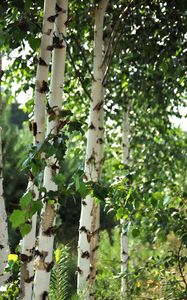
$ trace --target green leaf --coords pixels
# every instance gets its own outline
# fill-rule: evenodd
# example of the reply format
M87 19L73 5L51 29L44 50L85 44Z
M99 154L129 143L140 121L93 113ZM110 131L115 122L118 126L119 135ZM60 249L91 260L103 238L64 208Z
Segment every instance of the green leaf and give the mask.
M84 199L87 195L88 195L89 191L88 187L86 185L82 180L80 183L79 181L79 187L78 191L81 195Z
M36 212L40 212L43 206L43 205L42 201L38 200L39 201L32 201L31 206L29 212L29 217L32 217Z
M75 187L76 191L78 191L80 186L79 176L77 175L75 175L74 179L75 183Z
M29 37L29 43L31 48L36 51L39 47L41 42L40 39L35 37L36 36L33 36Z
M47 201L49 203L47 204L53 205L57 202L56 201L51 199Z
M124 208L121 207L117 210L116 215L117 220L120 220L123 216L124 212Z
M22 237L23 237L31 231L32 225L30 224L23 224L20 226L20 230Z
M10 217L10 222L11 220L12 226L13 228L17 228L18 227L25 222L25 212L20 210L14 210Z
M71 110L65 110L65 109L61 111L60 112L59 114L60 118L69 117L73 115L73 114Z
M31 192L26 192L28 193L24 194L20 200L20 205L22 209L23 209L27 208L31 201L32 201L33 197Z
M82 129L82 123L78 122L80 121L74 120L76 121L71 121L71 123L69 125L69 130L70 132L74 131L78 131L83 134L84 132Z

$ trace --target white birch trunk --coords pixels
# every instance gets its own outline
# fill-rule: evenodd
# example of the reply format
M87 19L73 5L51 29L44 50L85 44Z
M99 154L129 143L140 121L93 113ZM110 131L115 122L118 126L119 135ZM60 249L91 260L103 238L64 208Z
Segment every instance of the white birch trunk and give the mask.
M8 255L10 252L8 241L8 228L6 210L5 206L5 202L3 194L3 167L2 146L2 129L0 126L0 287L4 285L9 276L9 274L8 273L4 274L4 270L7 264L8 259ZM2 113L2 99L1 82L1 78L3 73L2 70L2 55L0 52L0 116Z
M102 67L103 57L102 53L103 47L103 31L104 17L108 2L108 0L101 0L95 12L94 44L94 60L93 64L94 74L94 80L92 84L92 100L90 104L89 121L85 166L85 180L88 181L96 182L100 179L102 171L102 167L104 160L104 128L103 123L104 113L103 109L104 99L103 84L102 86L103 76L103 71ZM100 209L98 204L97 206L92 195L87 195L87 197L82 200L80 221L78 249L78 270L77 287L78 293L85 292L86 299L93 299L94 293L93 285L95 281L95 261L99 227L99 213Z
M96 271L96 267L97 251L99 244L99 240L100 218L100 205L94 202L93 206L92 217L92 223L91 227L92 237L90 245L90 265L91 265L89 282L90 288L90 295L89 300L94 300L95 298L95 287ZM102 169L104 161L104 111L103 106L102 107L99 114L98 121L98 140L99 142L97 146L98 162L98 179L100 179L102 174ZM103 86L102 89L102 95L101 101L102 103L102 100L104 105L104 96L105 90ZM105 70L104 66L103 69L103 75L105 71Z
M129 166L129 108L128 106L126 111L124 111L123 122L122 142L122 161L125 166ZM121 219L120 221L121 227L121 272L123 275L127 271L128 261L128 239L127 232L125 228L126 223L125 220ZM126 297L127 287L127 282L126 278L122 277L121 280L121 294Z
M44 299L48 299L49 286L51 269L53 265L53 248L55 232L56 215L57 207L57 199L55 199L53 204L47 202L47 198L45 200L44 206L42 210L38 245L37 257L35 261L35 266L36 270L34 282L34 300ZM66 47L66 43L62 36L66 36L66 27L68 4L68 0L57 0L58 10L58 14L55 27L55 37L59 39L54 47L52 59L52 73L50 91L49 105L51 111L56 114L56 118L48 121L47 135L50 134L56 135L58 130L57 129L59 125L59 120L58 116L62 106L62 102L63 86L65 69ZM55 157L50 157L47 161L47 165L44 171L44 186L47 192L51 191L55 192L59 189L53 180L54 175L58 172L57 164L58 164Z
M3 72L2 67L2 54L0 51L0 115L2 112L2 105L3 107L2 98L2 85L1 87L2 79Z
M44 12L42 33L41 44L40 56L38 62L36 78L35 89L34 117L34 120L31 125L33 133L33 143L36 147L43 143L45 136L45 104L46 94L48 91L48 77L49 65L51 58L51 54L53 38L54 23L56 16L56 10L55 8L56 4L56 0L45 0L44 5ZM35 246L36 227L37 215L35 214L32 218L32 228L30 232L23 238L21 256L21 278L20 299L30 300L32 296L32 291L34 275L33 267L33 263ZM38 201L39 194L38 189L34 183L34 178L32 175L32 169L31 171L31 175L29 179L28 186L27 190L31 191L33 194L33 199Z
M8 255L10 252L8 241L8 233L7 218L5 206L5 203L3 195L3 173L2 150L2 129L0 126L0 287L3 286L8 278L9 274L4 274L4 270L7 264L8 259Z

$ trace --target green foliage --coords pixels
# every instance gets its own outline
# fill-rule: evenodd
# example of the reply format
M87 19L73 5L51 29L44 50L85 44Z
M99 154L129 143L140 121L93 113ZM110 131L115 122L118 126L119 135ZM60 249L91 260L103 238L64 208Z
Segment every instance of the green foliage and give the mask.
M98 256L98 273L96 283L96 299L112 300L116 300L120 299L120 293L119 295L120 285L120 281L118 277L120 270L120 251L119 234L119 230L113 230L110 238L106 231L101 232L100 239L100 244Z
M33 200L33 196L31 192L28 192L24 194L20 200L20 204L21 210L14 210L9 219L10 219L13 228L19 228L21 233L22 237L28 233L29 233L32 227L30 223L28 222L36 212L40 212L43 206L41 201L39 200L35 201Z
M68 293L69 285L69 270L68 272L69 266L69 250L70 250L68 246L62 246L55 251L55 255L56 259L55 264L52 270L51 277L50 286L49 299L52 300L65 300L69 299Z
M18 298L19 294L19 286L20 282L18 277L19 277L18 275L20 271L20 264L19 260L12 260L10 256L10 259L8 259L8 263L6 269L4 270L10 274L8 281L5 286L1 287L2 288L0 291L0 300L15 300Z

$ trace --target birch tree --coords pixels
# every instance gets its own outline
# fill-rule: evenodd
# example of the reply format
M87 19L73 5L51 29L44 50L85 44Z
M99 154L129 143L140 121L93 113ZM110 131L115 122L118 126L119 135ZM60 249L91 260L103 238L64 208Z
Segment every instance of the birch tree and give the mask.
M127 272L128 258L128 238L127 234L126 221L123 219L120 220L121 228L121 239L120 237L121 243L121 272L123 275L121 279L121 294L126 297L127 287L127 282L125 277L124 277L126 270ZM124 111L123 117L123 121L122 140L122 161L125 167L129 165L129 107L126 107Z
M44 4L44 12L42 33L40 54L38 62L37 69L35 88L34 116L34 120L31 124L31 128L33 133L33 145L37 147L37 148L41 147L45 137L45 102L46 94L48 91L48 75L49 65L51 57L51 49L53 37L54 22L56 17L56 12L55 8L56 2L55 0L46 0ZM36 213L32 218L31 223L32 227L30 232L24 237L22 242L21 261L21 282L20 299L30 300L32 296L32 288L34 276L33 266L33 262L35 246L36 225L37 217ZM31 170L28 183L27 192L32 192L33 198L34 200L38 200L39 195L38 188L35 184L33 175Z
M94 79L92 85L92 93L90 105L89 119L85 165L84 176L86 182L98 182L101 176L104 159L104 127L103 122L104 116L104 112L103 108L104 102L103 77L104 77L102 65L103 61L103 57L102 53L103 47L103 29L105 12L108 4L108 0L101 0L99 3L95 11L94 45L93 75ZM93 299L94 295L93 286L94 285L96 269L95 264L97 244L99 228L99 210L100 212L99 204L96 204L93 196L89 194L82 200L80 221L78 249L78 273L77 288L79 293L83 290L87 290L87 299Z
M0 287L4 285L6 280L8 279L8 274L4 274L4 270L7 264L8 260L8 255L10 252L8 240L8 234L7 217L5 205L5 202L3 194L3 167L2 146L2 129L0 126ZM2 67L2 56L0 52L0 115L2 111L2 100L1 87Z
M60 123L60 113L62 105L63 86L65 69L66 47L66 43L65 39L66 35L66 27L68 4L68 0L59 0L57 3L58 16L56 21L54 34L55 38L55 42L53 43L52 68L52 72L50 88L50 94L48 107L49 113L49 118L47 132L47 136L55 136L58 134L58 130ZM33 299L37 300L45 298L48 295L51 269L53 265L53 248L55 232L56 212L58 207L57 198L51 200L46 197L41 214L40 232L39 232L37 256L35 262L35 266L36 270L34 284L34 294ZM57 158L53 155L46 160L46 166L44 172L44 182L43 184L47 192L57 192L58 188L57 184L54 181L54 176L58 171L58 163Z
M0 286L3 286L8 278L8 274L4 274L4 270L7 264L8 260L8 255L10 252L8 241L8 233L7 220L7 216L5 207L5 203L3 195L3 177L2 170L3 172L2 152L2 129L0 126Z

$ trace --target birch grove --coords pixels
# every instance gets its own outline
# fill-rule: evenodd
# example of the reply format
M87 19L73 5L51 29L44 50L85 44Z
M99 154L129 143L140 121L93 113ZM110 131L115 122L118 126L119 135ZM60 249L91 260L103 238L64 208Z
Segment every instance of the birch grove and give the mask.
M186 211L187 195L187 134L184 117L186 104L186 52L187 4L186 0L176 1L115 1L103 0L91 1L45 0L39 1L5 0L0 2L0 214L0 300L43 300L88 300L105 299L120 300L149 298L158 299L187 299L186 255L187 243Z
M45 135L45 104L46 94L48 91L48 73L51 56L51 48L53 37L54 23L56 16L56 1L52 0L46 0L44 4L44 10L43 23L40 55L38 61L36 78L35 89L34 115L34 119L31 125L33 136L33 145L39 149L44 141ZM36 229L37 215L35 214L32 218L31 222L32 226L31 231L24 237L22 242L21 261L21 278L20 299L30 300L32 296L32 292L34 275L33 265L35 245L36 239ZM35 184L33 175L31 169L27 190L28 191L32 192L34 200L38 200L39 194L38 189Z
M60 113L62 105L63 87L65 69L66 49L66 43L65 39L66 35L66 26L68 7L68 0L57 0L58 16L56 20L54 33L55 39L55 44L53 44L52 65L52 70L49 101L49 111L55 115L54 119L50 119L51 116L49 112L49 117L47 131L47 136L51 135L56 136L58 133L58 128L60 124ZM49 202L52 200L45 198L44 205L41 214L40 233L39 231L38 244L37 257L35 261L35 268L36 270L34 282L34 295L33 299L38 300L42 298L47 297L49 289L50 277L51 269L53 265L53 248L55 232L56 214L58 207L58 199L53 199L52 203ZM51 191L55 192L59 189L54 181L54 176L58 171L58 162L56 157L52 156L46 160L46 166L44 172L44 182L43 184L47 192Z
M93 72L94 80L92 83L92 93L90 107L88 127L87 144L84 175L86 182L96 182L100 179L104 160L104 153L103 149L104 145L104 127L103 123L104 115L103 107L104 103L103 82L103 71L102 67L103 59L102 51L103 47L103 33L104 17L108 2L107 0L101 0L99 3L95 11L94 45L94 51ZM78 269L77 288L79 293L83 290L87 291L87 299L94 299L94 286L96 271L96 260L95 262L100 222L99 219L99 206L91 195L87 195L85 199L82 200L79 231L78 254Z
M122 276L121 281L121 292L122 296L126 298L127 296L126 291L127 293L127 280L124 276L127 270L129 254L128 253L128 241L126 221L123 219L120 220L121 228L121 272ZM122 140L122 161L125 167L129 165L129 107L126 107L124 111L123 117L123 121Z

